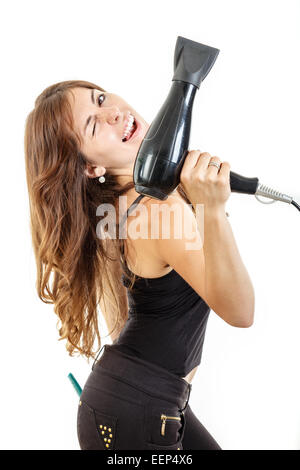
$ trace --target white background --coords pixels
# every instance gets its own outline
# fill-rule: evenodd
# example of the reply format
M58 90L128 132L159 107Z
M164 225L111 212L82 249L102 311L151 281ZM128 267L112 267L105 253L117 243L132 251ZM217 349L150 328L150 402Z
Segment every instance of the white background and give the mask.
M23 142L25 119L33 107L35 98L44 88L58 81L80 79L91 81L123 97L150 123L165 99L171 85L175 44L178 35L218 48L220 52L214 66L197 93L194 103L190 149L201 149L230 162L233 171L249 177L257 176L264 183L294 197L300 202L299 96L300 2L291 0L279 1L261 0L241 1L193 0L109 2L72 0L30 1L1 2L0 20L1 58L1 219L1 414L0 445L2 449L78 449L76 418L78 398L67 377L71 371L83 387L92 366L83 358L69 358L63 342L59 342L53 306L44 304L38 299L35 289L36 273L29 229L29 214L24 165ZM254 284L256 296L255 323L250 329L233 328L211 311L201 365L194 379L190 405L198 417L224 449L300 449L299 243L300 214L294 207L279 202L269 205L260 204L254 197L234 193L229 199L227 209L240 252ZM110 342L101 319L103 342Z

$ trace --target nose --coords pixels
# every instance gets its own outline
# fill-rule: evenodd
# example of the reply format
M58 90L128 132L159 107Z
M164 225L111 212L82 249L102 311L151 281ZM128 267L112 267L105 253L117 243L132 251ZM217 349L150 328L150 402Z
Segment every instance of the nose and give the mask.
M100 122L102 121L106 122L105 121L111 124L113 124L118 121L121 115L121 113L118 107L116 106L110 106L112 107L107 107L102 109L100 113L98 114L98 118Z

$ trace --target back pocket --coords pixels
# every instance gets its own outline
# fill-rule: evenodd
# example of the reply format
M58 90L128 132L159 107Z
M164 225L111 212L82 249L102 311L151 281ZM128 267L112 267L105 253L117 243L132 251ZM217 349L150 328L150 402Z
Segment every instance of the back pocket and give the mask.
M157 446L157 448L175 449L182 448L182 442L185 426L185 418L184 413L180 412L177 407L156 406L150 405L146 414L146 421L145 425L146 431L146 442L148 447Z
M117 428L117 417L98 410L91 407L84 401L80 400L78 407L77 422L77 431L78 439L81 450L114 450L115 444L115 439Z

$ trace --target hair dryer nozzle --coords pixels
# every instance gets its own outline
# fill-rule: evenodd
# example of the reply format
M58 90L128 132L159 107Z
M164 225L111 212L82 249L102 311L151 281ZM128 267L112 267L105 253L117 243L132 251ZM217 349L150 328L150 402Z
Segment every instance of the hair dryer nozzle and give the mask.
M211 69L220 51L220 50L185 38L181 36L178 36L175 48L174 61L174 74L172 80L180 80L195 85L198 89L201 83L205 78Z
M135 188L137 192L163 201L178 185L180 181L180 173L188 151L193 101L201 82L209 72L217 57L219 50L187 39L179 36L177 39L174 56L174 74L170 91L165 101L150 126L141 144L136 158L133 172Z

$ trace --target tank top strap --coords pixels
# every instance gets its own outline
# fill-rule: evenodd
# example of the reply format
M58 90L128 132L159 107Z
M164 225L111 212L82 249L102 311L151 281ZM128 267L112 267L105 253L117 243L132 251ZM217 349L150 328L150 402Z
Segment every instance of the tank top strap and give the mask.
M137 206L143 197L145 197L145 195L144 194L140 194L131 204L124 215L121 221L119 228L119 234L120 232L120 231L127 218L130 214ZM121 239L120 237L120 241L121 257L121 262L128 270L126 261L124 257L124 239Z

